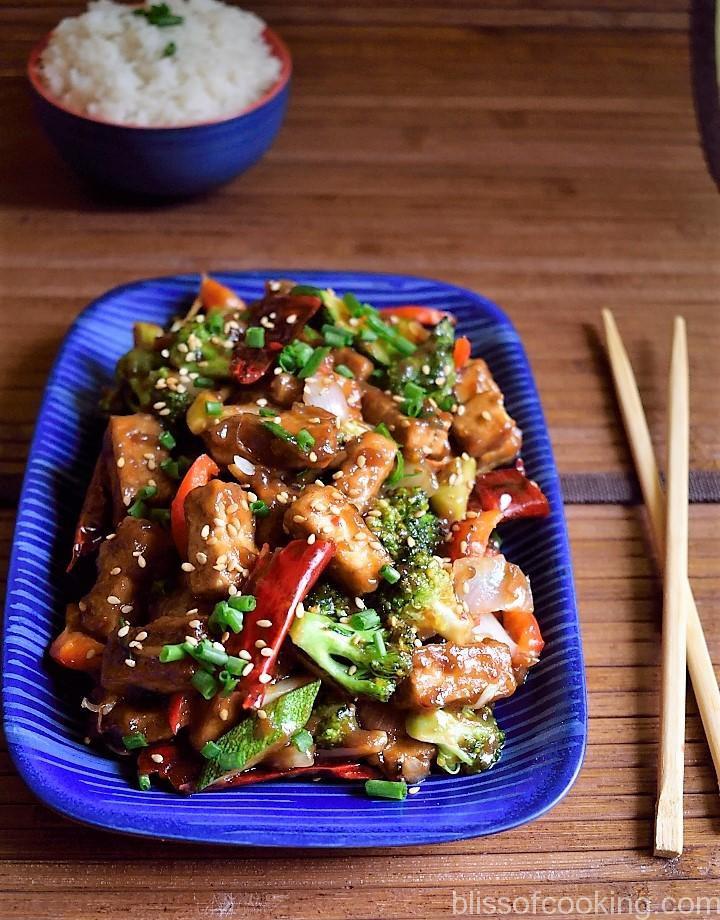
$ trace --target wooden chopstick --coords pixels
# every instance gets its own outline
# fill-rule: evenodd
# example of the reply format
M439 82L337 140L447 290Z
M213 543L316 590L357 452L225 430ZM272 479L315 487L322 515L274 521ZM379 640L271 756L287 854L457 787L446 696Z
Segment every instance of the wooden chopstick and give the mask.
M666 510L661 482L645 415L633 370L611 311L604 309L602 313L608 350L617 396L649 519L657 556L664 564ZM720 782L720 691L689 581L685 589L688 614L687 657L692 683L718 779Z
M658 791L655 834L655 855L666 857L680 856L683 848L683 799L685 731L687 610L685 587L688 581L689 380L685 320L681 317L675 317L668 397L667 500L662 651L661 732L658 768Z

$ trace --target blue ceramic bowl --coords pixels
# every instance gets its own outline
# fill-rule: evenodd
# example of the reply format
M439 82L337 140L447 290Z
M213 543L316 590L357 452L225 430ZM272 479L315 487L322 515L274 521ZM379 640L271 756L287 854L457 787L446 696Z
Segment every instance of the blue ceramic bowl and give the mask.
M497 704L496 714L508 737L501 759L490 771L476 776L433 776L402 803L367 799L361 783L279 781L185 798L160 789L144 793L135 788L129 770L111 756L85 747L78 692L48 669L46 648L63 624L63 575L77 512L95 461L97 442L97 402L100 389L111 380L115 361L131 344L134 319L163 323L198 290L198 276L180 276L141 281L110 291L81 313L66 337L47 385L28 462L18 514L9 575L3 647L3 696L6 736L13 759L25 781L40 799L64 814L89 824L140 835L215 843L309 847L355 847L429 843L491 834L532 820L551 808L569 789L581 765L587 733L583 660L560 487L547 431L530 368L517 332L499 308L473 292L438 282L402 276L278 270L213 274L248 300L259 297L266 277L294 277L301 283L350 291L380 307L413 302L452 311L458 318L459 332L470 337L475 354L485 356L524 432L524 458L530 475L540 482L551 503L550 517L507 525L503 550L529 574L546 647L540 662L514 696Z
M29 58L28 73L38 117L46 133L64 160L84 179L99 186L143 196L178 197L194 195L221 185L247 169L260 159L273 142L283 120L288 101L292 66L289 50L271 29L265 29L265 39L283 66L278 80L260 100L237 115L217 121L174 127L152 127L130 126L106 122L83 115L64 106L52 97L41 78L40 57L48 41L48 36L35 47Z

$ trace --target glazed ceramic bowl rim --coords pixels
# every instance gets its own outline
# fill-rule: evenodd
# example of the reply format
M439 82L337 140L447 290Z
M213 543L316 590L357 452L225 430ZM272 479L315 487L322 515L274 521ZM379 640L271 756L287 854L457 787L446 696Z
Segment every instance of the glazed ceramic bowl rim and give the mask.
M282 92L289 82L292 72L292 60L289 50L284 42L274 30L266 26L263 35L273 54L281 62L281 70L279 76L269 89L255 102L241 110L230 115L207 121L198 121L175 124L141 125L111 121L91 116L64 104L51 94L41 78L40 58L50 40L53 30L46 34L31 50L27 65L27 76L34 90L47 102L59 110L88 122L108 127L136 131L168 131L184 129L208 127L233 121L251 113L268 103Z

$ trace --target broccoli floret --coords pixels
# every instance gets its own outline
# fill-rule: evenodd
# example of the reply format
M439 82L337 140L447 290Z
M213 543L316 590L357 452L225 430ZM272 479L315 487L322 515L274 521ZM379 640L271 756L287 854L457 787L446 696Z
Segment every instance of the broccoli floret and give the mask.
M378 607L390 628L402 622L415 629L422 638L439 635L460 645L466 645L472 642L472 623L456 596L450 572L445 567L441 559L427 552L419 552L397 567L401 577L395 584L382 588L377 598Z
M304 605L306 609L315 611L334 619L351 615L355 608L350 599L332 584L324 582L315 588L305 601Z
M367 516L366 522L368 526L383 544L395 561L402 561L420 553L434 551L442 537L441 522L429 509L429 500L427 495L421 488L400 488L377 501L372 513Z
M476 711L466 708L456 711L439 709L410 714L406 721L406 732L417 740L438 745L437 765L449 773L454 774L462 770L467 773L476 773L489 769L499 758L506 736L498 725L489 706Z
M299 648L340 686L351 695L362 695L386 702L395 690L397 682L408 674L412 663L408 653L387 645L385 630L379 625L380 619L375 615L377 625L361 628L351 623L356 616L363 615L369 620L373 611L361 611L349 618L348 623L341 623L318 611L307 609L303 617L294 621L290 631L291 640Z
M394 394L409 397L408 384L421 388L427 397L431 397L441 409L449 410L455 402L453 389L456 381L456 371L453 358L453 352L455 333L452 322L446 318L434 327L430 336L413 354L395 362L387 371L387 385Z
M358 722L355 703L333 699L328 700L317 703L309 724L309 729L312 733L318 748L331 748L344 746L349 735L360 727Z
M239 326L236 322L225 331L226 320L235 319L235 313L226 314L223 310L209 310L207 314L199 313L192 317L184 320L174 334L174 340L170 346L170 363L177 368L185 367L190 372L195 372L204 377L217 380L230 378L230 366L235 338L239 335Z

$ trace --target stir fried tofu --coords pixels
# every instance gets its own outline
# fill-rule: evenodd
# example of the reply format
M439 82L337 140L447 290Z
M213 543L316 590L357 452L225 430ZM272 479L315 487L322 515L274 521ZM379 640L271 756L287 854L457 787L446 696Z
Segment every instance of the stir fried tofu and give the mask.
M164 645L181 644L189 637L197 641L202 637L204 630L203 621L194 613L179 617L162 617L142 626L123 626L113 632L108 640L103 657L101 679L103 687L110 692L121 694L133 687L147 691L168 694L187 689L196 667L194 660L187 656L177 661L161 662L159 657Z
M246 492L237 484L214 480L206 485L192 490L185 501L185 513L188 535L188 562L194 566L189 578L191 591L199 597L219 599L227 594L229 586L237 586L245 576L257 553L254 536L254 519L249 507Z
M363 397L362 407L365 420L374 425L384 423L392 435L403 447L408 460L415 461L426 459L438 460L447 457L450 452L448 434L453 417L447 412L436 410L428 418L410 418L403 414L397 400L383 391L373 386L366 386Z
M98 575L95 585L79 603L81 627L91 635L103 639L117 628L121 618L131 623L142 621L146 610L150 584L168 571L172 553L167 532L159 525L149 521L128 516L123 519L114 535L108 536L100 547L97 564Z
M335 485L355 506L362 513L368 510L373 500L378 494L383 484L393 469L397 452L397 446L395 442L375 431L370 431L361 436L347 447L347 457L340 470L334 475Z
M323 409L296 402L290 410L279 410L275 416L267 417L245 412L225 418L206 430L203 435L209 453L220 466L228 466L233 463L235 456L267 466L291 469L324 468L342 458L335 415Z
M374 368L374 366L371 360L350 347L336 348L331 353L333 358L335 367L343 365L353 373L355 379L359 381L364 381L369 378Z
M398 691L397 704L412 708L438 708L450 705L468 705L474 707L486 705L494 700L511 695L516 688L509 647L498 641L487 639L480 643L468 646L460 646L450 643L429 644L414 651L412 670Z
M366 526L358 510L340 491L330 486L308 486L285 514L285 528L294 537L332 541L336 546L336 553L329 566L329 570L334 579L351 594L358 595L376 590L381 580L380 572L383 566L391 564L391 559L381 544Z
M304 382L295 375L285 372L278 375L274 375L270 387L270 395L273 403L278 406L284 408L291 408L294 403L301 400L304 386Z
M363 701L359 704L358 711L361 725L366 729L386 731L388 739L388 743L382 752L369 759L391 780L404 780L410 784L420 782L428 776L436 750L434 745L415 740L406 734L404 713L399 712L392 706Z
M111 453L109 460L114 504L116 508L116 519L120 518L135 500L142 489L154 486L156 490L151 503L159 505L167 504L174 491L173 481L161 468L161 463L169 457L168 451L160 444L159 438L163 430L157 418L148 414L139 413L125 416L111 416L108 427L108 437Z
M452 423L452 435L463 450L478 460L478 470L482 472L511 462L517 455L522 444L521 431L505 409L503 395L494 380L485 362L478 358L468 363L456 387L456 394L459 404Z

